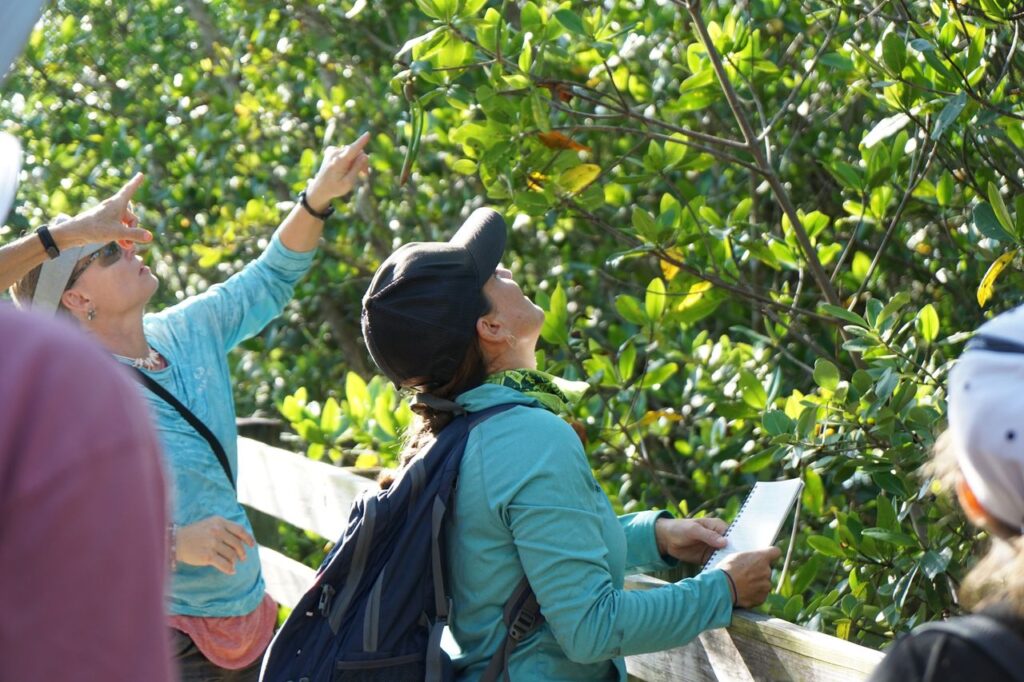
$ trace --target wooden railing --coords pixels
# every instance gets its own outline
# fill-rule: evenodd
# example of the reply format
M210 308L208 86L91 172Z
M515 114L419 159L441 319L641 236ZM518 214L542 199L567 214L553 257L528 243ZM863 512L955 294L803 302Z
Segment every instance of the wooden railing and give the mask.
M809 681L850 682L866 679L883 656L880 652L756 613L741 610L736 612L729 628L707 631L686 646L656 653L626 657L630 678L644 682L694 682L715 681L742 682ZM246 506L332 540L340 536L346 525L349 503L361 492L376 486L371 480L244 437L239 439L238 497ZM314 570L274 550L260 546L260 555L268 591L280 604L293 605L313 581ZM664 582L642 574L627 577L628 589L655 589Z

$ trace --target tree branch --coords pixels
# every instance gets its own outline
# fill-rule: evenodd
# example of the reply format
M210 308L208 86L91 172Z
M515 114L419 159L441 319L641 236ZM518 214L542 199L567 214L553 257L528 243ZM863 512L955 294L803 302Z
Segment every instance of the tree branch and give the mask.
M698 35L707 52L727 101L743 134L747 149L754 159L762 174L771 187L783 211L789 219L796 238L813 277L826 300L832 305L840 305L840 301L827 274L824 270L789 195L775 171L767 162L749 120L743 110L737 94L727 74L721 57L711 38L706 25L700 13L699 1L673 0L674 3L686 9Z

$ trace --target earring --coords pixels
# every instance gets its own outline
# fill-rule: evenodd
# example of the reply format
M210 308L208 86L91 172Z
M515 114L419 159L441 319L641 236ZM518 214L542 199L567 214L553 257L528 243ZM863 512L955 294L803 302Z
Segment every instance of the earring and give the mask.
M90 321L94 321L96 317L96 311L94 308L90 308L87 313L87 319Z
M510 335L506 337L506 341L508 344L510 348L514 348L518 341L518 340L514 335Z

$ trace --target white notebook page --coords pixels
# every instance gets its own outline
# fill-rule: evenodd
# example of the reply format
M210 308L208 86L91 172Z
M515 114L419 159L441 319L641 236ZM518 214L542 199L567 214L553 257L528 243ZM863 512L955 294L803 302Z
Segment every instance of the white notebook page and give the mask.
M801 478L781 481L756 483L726 533L728 543L725 547L715 551L706 564L703 571L715 569L727 556L741 552L767 548L774 544L778 534L799 497L803 484Z

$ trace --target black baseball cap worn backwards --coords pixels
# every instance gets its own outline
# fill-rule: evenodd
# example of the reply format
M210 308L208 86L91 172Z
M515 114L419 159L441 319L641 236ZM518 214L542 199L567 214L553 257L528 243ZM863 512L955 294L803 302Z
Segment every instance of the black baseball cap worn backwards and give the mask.
M504 219L493 209L481 208L474 211L448 242L414 242L403 245L384 261L378 269L363 299L361 321L363 336L372 358L384 374L399 387L429 387L447 382L451 378L476 335L476 321L489 307L481 290L500 262L506 244L507 228Z

